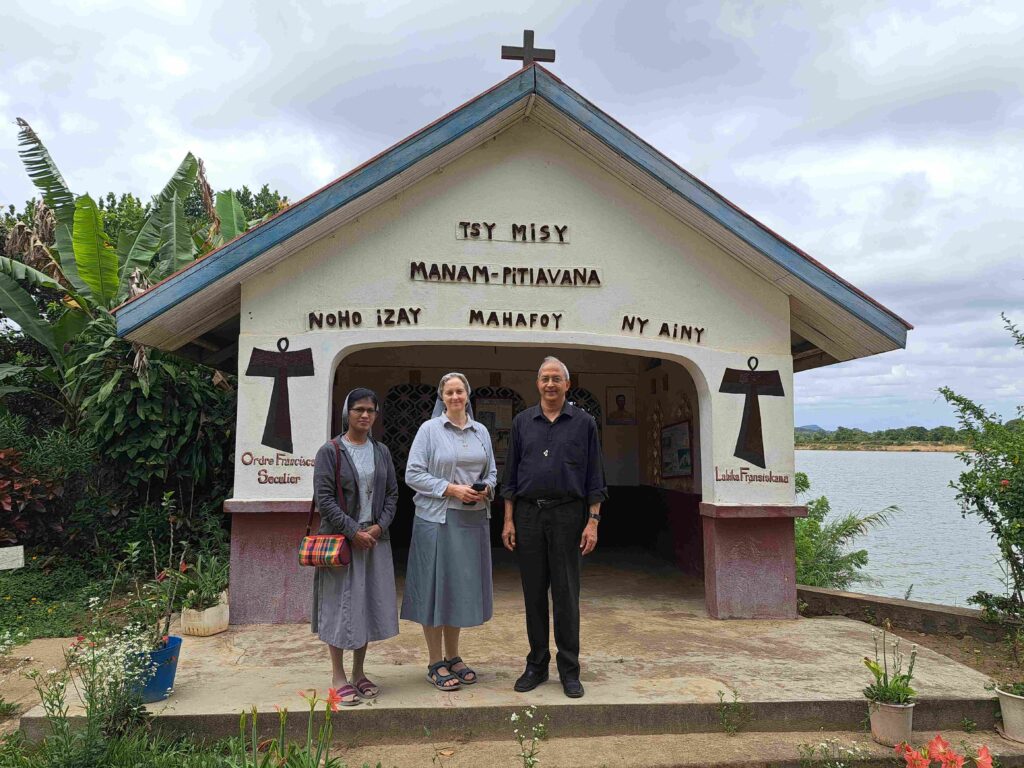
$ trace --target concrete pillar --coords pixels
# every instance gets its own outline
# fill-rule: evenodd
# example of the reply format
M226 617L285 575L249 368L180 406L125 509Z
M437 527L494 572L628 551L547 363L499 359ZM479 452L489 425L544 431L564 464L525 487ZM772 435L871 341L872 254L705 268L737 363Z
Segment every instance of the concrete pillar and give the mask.
M314 569L300 566L298 562L298 547L305 530L309 501L229 501L225 502L225 511L232 514L230 569L230 620L232 624L272 624L309 622L310 617ZM317 530L319 518L314 514L313 531Z
M702 502L700 506L703 526L705 596L708 613L713 618L797 618L795 562L794 518L806 516L806 507L795 505L733 505Z

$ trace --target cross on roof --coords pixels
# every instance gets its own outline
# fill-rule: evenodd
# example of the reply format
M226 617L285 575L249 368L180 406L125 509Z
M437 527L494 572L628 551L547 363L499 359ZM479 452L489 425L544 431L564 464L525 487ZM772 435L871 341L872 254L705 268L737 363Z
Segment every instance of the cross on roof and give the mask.
M555 62L555 49L542 49L534 48L534 30L524 30L522 47L506 46L501 46L501 59L506 60L522 60L524 69L536 61Z

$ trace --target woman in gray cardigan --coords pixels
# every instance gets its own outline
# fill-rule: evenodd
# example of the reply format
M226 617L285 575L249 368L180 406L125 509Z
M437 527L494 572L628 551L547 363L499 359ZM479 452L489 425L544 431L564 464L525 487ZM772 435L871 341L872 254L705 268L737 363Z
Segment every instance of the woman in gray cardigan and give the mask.
M473 419L469 403L470 387L463 373L449 373L440 380L435 417L420 426L411 448L406 471L406 483L415 493L415 515L401 613L401 617L422 624L429 658L427 679L438 689L447 691L477 682L477 674L459 657L460 628L480 625L492 618L493 602L489 522L489 502L493 497L497 476L490 435L485 427Z
M388 531L397 511L398 489L394 465L388 448L371 437L370 432L378 412L377 396L370 390L358 387L346 397L343 420L346 430L319 449L315 458L314 483L316 503L321 518L319 534L344 534L352 545L352 558L349 567L315 569L312 629L329 647L332 664L332 687L337 689L341 705L352 706L378 695L380 688L366 677L363 669L368 643L398 635L397 601L392 555ZM353 651L351 684L344 668L344 650ZM345 506L344 510L338 503L337 475L340 479Z

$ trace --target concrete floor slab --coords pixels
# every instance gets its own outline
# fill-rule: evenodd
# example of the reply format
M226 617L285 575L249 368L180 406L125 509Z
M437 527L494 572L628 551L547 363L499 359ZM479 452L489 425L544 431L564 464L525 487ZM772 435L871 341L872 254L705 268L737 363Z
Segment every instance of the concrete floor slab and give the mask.
M495 617L484 626L464 630L460 653L480 673L480 682L450 694L436 691L426 681L426 651L419 625L401 621L400 636L370 646L366 671L382 688L381 698L340 712L351 744L420 739L425 728L445 737L477 737L507 733L510 712L535 703L558 725L582 734L678 733L720 730L719 691L731 702L734 692L753 717L750 730L855 730L867 712L861 691L870 678L861 658L873 653L873 626L845 618L716 621L706 617L702 584L652 557L602 552L585 563L581 606L582 674L586 697L572 701L563 695L552 663L553 679L529 694L515 694L511 684L522 670L527 649L518 573L510 557L495 553ZM185 637L174 695L151 708L165 726L219 736L237 732L238 713L256 706L270 729L275 707L303 710L297 691L312 689L325 693L330 684L330 665L325 646L303 625L236 626L212 638ZM914 674L920 700L915 716L917 728L952 728L964 717L991 728L995 706L983 675L922 647ZM21 726L30 736L41 725L38 707L25 715Z

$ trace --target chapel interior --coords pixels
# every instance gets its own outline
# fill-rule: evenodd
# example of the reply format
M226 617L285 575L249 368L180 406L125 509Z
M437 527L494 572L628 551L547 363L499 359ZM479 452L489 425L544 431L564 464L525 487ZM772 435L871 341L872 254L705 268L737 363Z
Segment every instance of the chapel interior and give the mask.
M599 427L609 499L602 507L601 548L637 551L672 563L686 574L703 575L702 533L698 507L700 500L700 429L697 391L689 371L676 362L643 356L577 348L455 345L383 346L357 351L340 360L334 379L332 433L339 434L344 398L354 386L370 387L380 397L381 411L373 433L392 450L399 478L400 498L398 514L391 530L393 547L407 547L413 519L412 493L403 482L406 458L418 426L432 414L439 378L450 370L465 373L471 385L475 418L485 423L492 435L500 480L511 415L537 403L536 374L544 355L555 355L569 367L571 383L568 399L595 417ZM491 522L492 545L499 548L503 505L499 498L492 507Z

